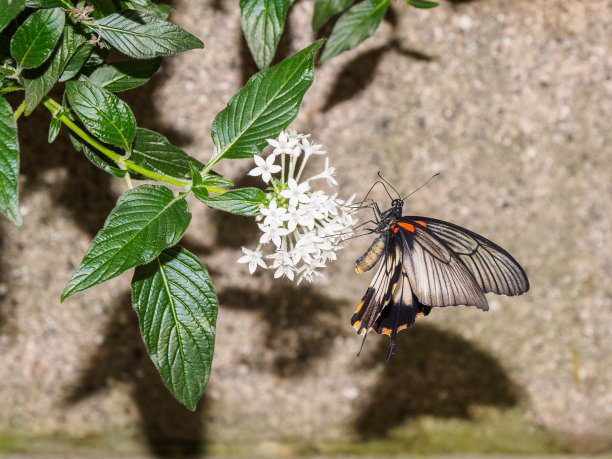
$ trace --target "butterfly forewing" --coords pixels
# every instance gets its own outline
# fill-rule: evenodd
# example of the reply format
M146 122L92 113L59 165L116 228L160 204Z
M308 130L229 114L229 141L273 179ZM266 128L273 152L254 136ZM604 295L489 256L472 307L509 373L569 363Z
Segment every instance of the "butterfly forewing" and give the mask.
M404 250L404 264L413 291L419 301L425 305L433 307L439 307L461 305L475 306L486 311L488 306L484 293L461 260L440 241L428 233L425 228L417 224L412 226L412 231L402 228L398 233L402 239Z
M513 296L522 294L528 291L529 283L525 272L515 259L504 249L480 235L461 227L444 221L422 217L404 217L402 220L420 225L439 239L455 254L459 257L471 273L483 292Z

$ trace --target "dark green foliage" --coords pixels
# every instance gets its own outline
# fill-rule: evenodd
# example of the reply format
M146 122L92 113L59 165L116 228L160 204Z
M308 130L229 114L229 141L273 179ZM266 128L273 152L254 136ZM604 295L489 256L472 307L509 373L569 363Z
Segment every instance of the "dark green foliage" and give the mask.
M204 47L198 38L167 20L171 7L147 0L92 0L75 6L70 0L0 0L0 95L12 92L22 96L16 109L0 96L0 212L18 226L22 225L18 202L19 148L17 125L20 117L29 115L38 108L51 112L47 136L50 145L64 126L72 143L92 164L113 176L125 180L128 190L122 194L61 294L61 301L136 267L132 283L134 307L139 317L142 335L148 351L169 391L189 409L194 409L205 389L211 372L218 302L208 271L197 257L177 245L192 219L186 199L191 193L210 208L240 215L256 216L267 195L257 188L228 189L233 183L211 170L222 159L247 158L260 153L268 138L276 137L295 118L304 95L314 79L314 56L322 44L320 40L275 66L258 73L229 102L212 123L214 151L208 153L209 161L205 165L156 132L139 127L131 108L115 94L146 84L155 74L163 56ZM250 43L262 68L268 65L274 54L291 0L242 2L255 16L242 18L253 34ZM129 57L126 61L108 62L110 47ZM160 184L147 184L134 187L131 180L153 180L180 188L174 190ZM263 32L268 43L262 48L254 36ZM61 104L49 95L61 93ZM46 160L43 151L38 160Z

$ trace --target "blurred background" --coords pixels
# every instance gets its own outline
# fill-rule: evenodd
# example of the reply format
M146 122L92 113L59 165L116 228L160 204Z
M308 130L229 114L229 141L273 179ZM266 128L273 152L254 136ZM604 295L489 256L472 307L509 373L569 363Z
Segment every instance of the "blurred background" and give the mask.
M528 294L512 298L489 295L490 312L461 307L437 310L400 335L394 359L384 363L389 338L371 333L359 358L360 341L349 321L371 278L353 273L354 262L370 244L370 238L355 239L316 284L301 286L273 280L269 271L249 275L246 266L237 264L241 246L253 247L258 230L251 219L215 213L192 201L193 222L182 242L208 266L220 299L216 350L210 384L196 412L187 411L168 394L145 351L131 304L128 273L59 304L61 291L126 184L96 169L71 147L65 129L52 147L45 142L49 115L42 108L21 123L23 229L19 232L3 218L0 228L0 452L107 456L196 454L258 456L320 455L537 454L605 453L612 451L612 236L611 232L612 2L454 0L432 10L418 10L396 1L376 34L358 48L320 66L293 128L324 145L337 172L340 196L364 196L380 171L401 193L408 194L438 171L442 176L406 201L405 213L449 220L502 244L526 269L532 286ZM212 150L210 128L213 118L256 70L241 34L238 1L175 1L172 19L204 41L206 48L165 59L160 73L148 85L121 96L131 104L140 126L157 130L204 163ZM299 0L291 9L276 61L290 55L318 38L310 29L313 1ZM219 171L240 185L253 164L249 159L221 163ZM381 188L373 194L383 208L391 204ZM323 166L311 159L313 173Z

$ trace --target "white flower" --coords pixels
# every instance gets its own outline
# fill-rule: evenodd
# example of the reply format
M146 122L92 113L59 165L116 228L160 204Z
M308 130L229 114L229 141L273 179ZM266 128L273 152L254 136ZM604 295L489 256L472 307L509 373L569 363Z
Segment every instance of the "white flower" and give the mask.
M300 208L296 212L298 216L297 221L299 225L309 228L311 230L314 228L315 220L323 218L323 214L319 211L317 206L312 205L312 203L300 206Z
M296 142L296 144L299 144L299 142L310 137L310 134L304 134L298 133L293 129L289 129L291 130L286 131L287 136L289 140L292 140ZM301 149L301 146L297 148Z
M292 259L290 253L285 250L281 249L276 249L275 253L269 255L265 258L274 259L272 266L274 269L282 265L292 265Z
M308 136L290 131L281 133L277 139L267 141L275 150L266 160L258 156L254 157L257 166L248 174L253 175L261 175L265 183L270 184L267 189L267 201L261 205L257 219L261 233L258 248L254 251L242 248L245 255L238 260L242 263L249 263L249 270L252 274L258 266L275 270L274 278L285 277L300 284L303 280L311 281L320 274L319 270L337 258L337 251L343 248L344 241L350 236L356 221L352 216L356 208L350 205L354 196L346 202L337 198L336 192L330 196L320 190L312 190L308 182L325 178L330 186L338 185L333 176L335 169L330 166L327 157L323 172L305 181L300 182L300 178L310 156L326 154L321 145L312 144L307 140ZM271 247L273 253L264 256L271 260L271 266L267 267L263 261L263 247ZM274 164L276 156L280 156L280 166ZM272 177L278 171L280 176Z
M294 264L302 260L309 264L313 263L313 257L320 249L317 245L322 242L322 238L314 232L307 232L302 234L291 253Z
M298 211L296 207L294 207L290 206L287 213L285 214L284 219L287 223L287 227L292 233L297 227L298 223L301 216L299 211Z
M304 153L305 157L308 157L314 154L318 155L325 154L326 154L326 151L322 150L321 151L322 145L318 144L310 144L308 140L305 138L303 138L301 143L303 144L301 146Z
M295 272L297 270L290 265L280 265L276 270L274 274L274 278L278 278L284 276L285 276L291 280L294 280Z
M308 282L312 282L314 278L315 277L319 275L320 275L320 273L311 267L307 265L305 266L299 270L300 276L297 281L298 286L300 284L303 279L307 280Z
M265 217L263 221L264 225L273 226L279 227L283 225L284 217L287 212L287 209L283 207L278 207L277 200L272 200L269 205L269 207L262 207L259 212Z
M261 237L259 242L262 244L272 241L277 247L281 247L281 237L286 235L290 233L290 231L282 227L269 226L260 224L257 224L263 233Z
M288 182L288 188L284 190L280 193L282 197L289 199L289 205L293 207L297 207L298 203L308 203L310 199L306 192L309 190L309 186L307 182L302 183L298 184L294 178L290 178Z
M278 155L282 154L293 155L300 155L299 139L293 136L288 136L286 132L282 131L277 140L271 139L267 139L267 142L275 148L272 155Z
M333 167L329 167L329 160L330 159L326 158L325 167L324 171L319 174L311 178L307 181L314 180L325 178L329 186L336 186L337 184L336 180L332 177L335 172L335 168Z
M263 268L267 268L266 264L263 260L262 251L258 250L252 250L242 247L242 250L245 255L237 260L238 263L249 263L249 271L252 275L258 266L261 266Z
M269 182L271 178L271 174L281 171L281 166L277 165L274 165L275 157L274 155L269 155L265 160L260 156L254 156L254 160L257 166L257 167L249 171L248 175L255 176L261 175L265 183Z

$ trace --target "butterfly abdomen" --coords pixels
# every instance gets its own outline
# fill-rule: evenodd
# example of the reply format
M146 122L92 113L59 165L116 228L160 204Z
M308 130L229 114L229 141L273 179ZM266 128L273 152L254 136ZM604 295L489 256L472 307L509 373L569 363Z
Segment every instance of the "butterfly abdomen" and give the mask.
M372 244L361 257L357 260L355 270L357 274L363 273L369 270L376 265L378 261L383 253L385 249L386 243L386 238L383 236L379 236L381 237L376 238Z

